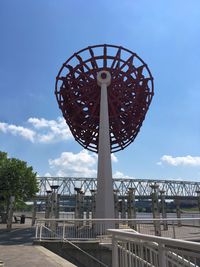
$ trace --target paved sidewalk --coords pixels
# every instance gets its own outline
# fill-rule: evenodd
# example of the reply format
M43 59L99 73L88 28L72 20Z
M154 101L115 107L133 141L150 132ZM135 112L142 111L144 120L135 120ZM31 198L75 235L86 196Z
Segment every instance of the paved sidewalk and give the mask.
M1 246L0 244L0 259L4 262L4 266L7 267L61 267L75 267L75 266L64 259L53 253L45 248L41 246L23 245L17 245Z
M61 266L66 267L76 267L64 259L41 246L33 246L32 243L33 242L35 229L26 225L19 225L14 225L12 230L8 232L5 225L0 225L0 260L4 261L4 266L7 267L57 267Z
M34 237L35 233L35 228L31 227L28 225L13 224L13 226L11 230L9 232L6 228L6 225L0 224L0 245L9 245L32 244L33 242Z

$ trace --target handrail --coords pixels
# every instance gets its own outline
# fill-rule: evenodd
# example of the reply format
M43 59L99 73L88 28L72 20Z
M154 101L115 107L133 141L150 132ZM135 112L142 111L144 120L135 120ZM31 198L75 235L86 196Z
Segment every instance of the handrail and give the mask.
M120 240L126 239L127 240L131 240L134 238L141 239L147 241L159 243L165 243L165 245L176 247L181 247L187 249L191 246L195 249L200 251L200 243L189 241L178 239L171 239L171 238L155 236L142 234L124 230L120 229L108 229L107 232L113 235L114 233L116 238L120 238Z
M157 247L157 249L153 252L156 262L150 266L160 267L164 267L168 266L167 263L171 262L173 266L182 266L180 267L189 266L198 267L200 258L199 251L200 253L200 243L182 240L176 240L162 237L146 235L129 231L124 230L112 229L108 229L108 233L112 235L112 251L113 267L123 267L130 266L125 263L129 260L128 256L132 257L142 263L150 259L145 257L147 255L135 253L135 251L130 249L132 246L129 244L133 244L133 246L140 246L140 248L143 252L148 250L152 252L152 247ZM123 262L119 264L120 257L123 257Z
M75 246L72 240L99 240L101 241L108 237L112 237L112 247L115 252L119 249L125 258L128 254L129 256L138 260L142 263L148 259L139 254L138 254L133 251L129 251L127 247L122 244L132 244L137 245L142 254L147 250L154 259L156 267L158 266L167 267L163 260L165 259L169 262L182 262L186 265L173 265L176 266L198 266L193 264L192 260L185 257L187 256L200 260L200 256L196 254L200 252L200 244L195 242L188 241L177 239L175 240L169 237L172 233L175 239L175 226L179 220L185 221L186 229L194 226L195 227L193 232L199 232L199 223L195 226L194 222L191 225L190 221L200 221L200 218L184 218L176 219L178 218L156 219L151 218L145 219L100 219L38 219L36 227L36 239L42 240L58 238L63 241ZM154 221L160 221L161 224L166 219L171 226L168 237L153 236L151 231L149 236L145 230L141 235L137 230L142 231L146 229L153 230L152 226ZM106 231L107 228L105 227L104 222L108 222L109 220L115 222L110 224L110 228L112 228L112 224L115 228L124 227L123 229L110 229ZM132 228L132 224L128 222L137 221L137 227L136 232ZM114 267L118 267L116 260L118 256L113 258L115 264ZM49 230L42 232L43 227ZM93 260L99 260L90 255ZM130 265L119 265L125 267ZM82 250L77 245L77 249ZM160 261L162 265L156 263ZM83 253L88 254L84 250ZM50 231L50 237L48 232L48 231ZM143 245L145 249L143 252ZM190 251L192 247L193 251ZM179 229L178 225L176 228Z
M62 240L67 243L68 243L74 247L79 250L86 255L92 259L100 264L105 267L110 267L93 256L82 249L78 246L74 244L74 243L70 241L65 238L62 237ZM49 228L43 225L41 225L41 229L44 228L51 232L53 234L60 238L61 238L56 232ZM41 239L40 240L41 242Z
M55 218L57 219L45 218L39 218L36 220L37 222L44 221L52 221L54 220L59 222L70 221L76 221L74 222L83 221L117 221L115 222L120 221L118 222L125 221L135 221L139 222L156 221L181 221L186 220L184 221L189 221L193 220L196 221L200 220L200 217L194 217L190 218L186 217L177 218L170 217L166 218L140 218L136 219L120 218L121 219L113 218L104 218L86 219L78 219L74 218L68 219L63 219Z
M38 225L41 224L48 226L52 229L51 225L58 225L55 230L63 234L63 239L65 236L68 240L81 239L88 239L92 240L97 239L98 236L106 235L106 229L110 228L115 229L133 229L140 233L152 235L158 235L155 226L158 222L161 231L160 232L159 236L174 238L195 239L200 238L199 227L200 229L200 218L190 218L169 218L165 219L159 218L154 219L152 218L148 218L128 219L124 218L118 219L104 219L106 218L89 219L61 218L63 219L53 218L48 218L50 219L42 218L36 220L36 233L39 233ZM179 221L182 221L182 226L185 231L180 231ZM164 229L165 220L167 221L168 229ZM190 228L194 226L194 230L191 234ZM108 224L109 221L110 227Z

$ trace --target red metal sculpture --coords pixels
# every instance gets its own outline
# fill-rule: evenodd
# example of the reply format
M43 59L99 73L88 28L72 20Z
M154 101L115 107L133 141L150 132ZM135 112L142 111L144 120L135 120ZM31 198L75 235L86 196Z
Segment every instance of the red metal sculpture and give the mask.
M112 79L110 86L108 88L108 100L109 114L110 136L111 152L116 152L124 148L133 142L139 131L144 119L152 99L154 93L153 88L153 78L147 65L141 58L131 51L120 46L110 45L105 44L103 45L90 46L76 53L65 62L60 70L56 79L56 84L55 93L59 106L68 125L76 141L80 143L83 147L98 153L99 114L100 106L100 92L101 88L97 85L97 73L102 70L106 70L110 72Z

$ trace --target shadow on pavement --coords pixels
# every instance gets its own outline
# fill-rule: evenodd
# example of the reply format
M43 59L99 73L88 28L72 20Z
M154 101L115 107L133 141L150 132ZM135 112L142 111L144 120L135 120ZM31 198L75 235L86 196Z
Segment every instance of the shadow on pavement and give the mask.
M31 227L17 228L11 229L11 231L8 231L5 226L5 228L0 228L0 245L17 245L24 244L28 245L28 244L32 245L35 233L35 228Z

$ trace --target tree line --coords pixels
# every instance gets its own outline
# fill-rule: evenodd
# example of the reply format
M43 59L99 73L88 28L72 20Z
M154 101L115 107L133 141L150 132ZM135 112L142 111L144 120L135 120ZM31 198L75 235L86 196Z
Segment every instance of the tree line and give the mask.
M0 213L8 214L10 202L11 197L14 197L14 206L24 203L28 200L32 199L38 191L37 173L33 171L32 167L27 165L27 162L20 160L16 158L9 158L6 152L0 151Z

